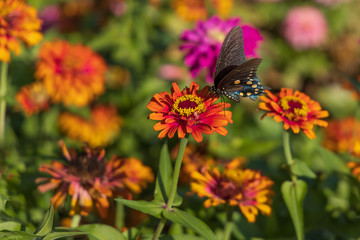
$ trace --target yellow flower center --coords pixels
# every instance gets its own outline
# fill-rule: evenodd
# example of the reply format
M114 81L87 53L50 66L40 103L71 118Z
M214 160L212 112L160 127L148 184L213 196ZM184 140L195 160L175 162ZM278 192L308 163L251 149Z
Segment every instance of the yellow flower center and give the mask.
M221 30L217 29L212 29L207 31L207 34L210 38L211 39L215 41L216 42L222 43L224 40L226 35Z
M179 97L176 99L172 108L172 112L175 113L180 114L178 115L189 117L189 116L194 114L195 113L199 114L203 112L205 112L206 108L202 98L197 96L191 95L186 95Z
M285 116L291 121L296 121L300 119L301 117L305 117L308 115L309 109L305 101L302 100L294 96L287 96L285 97L280 99L279 104L284 111L284 116Z

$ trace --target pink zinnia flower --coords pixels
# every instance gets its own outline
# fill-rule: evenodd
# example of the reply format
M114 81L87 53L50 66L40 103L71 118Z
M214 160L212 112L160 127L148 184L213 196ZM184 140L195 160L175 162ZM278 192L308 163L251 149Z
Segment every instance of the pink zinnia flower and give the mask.
M284 35L286 39L294 48L299 49L306 49L320 46L326 41L328 29L326 20L322 12L317 9L313 7L307 6L301 7L296 7L290 10L287 15L284 24Z
M159 78L173 81L177 80L181 80L188 79L188 75L189 75L186 69L183 67L178 66L174 64L165 64L161 66L160 66L158 70L158 76Z
M215 16L205 21L199 21L194 29L184 31L181 36L183 43L179 49L186 51L185 64L190 67L192 77L194 78L199 74L201 70L206 70L206 82L211 83L212 81L217 59L221 49L222 43L226 35L234 26L238 25L242 26L244 41L244 50L246 57L257 57L256 51L258 47L258 43L263 39L258 30L255 28L247 24L243 25L240 18L232 18L227 20L223 20L216 16Z

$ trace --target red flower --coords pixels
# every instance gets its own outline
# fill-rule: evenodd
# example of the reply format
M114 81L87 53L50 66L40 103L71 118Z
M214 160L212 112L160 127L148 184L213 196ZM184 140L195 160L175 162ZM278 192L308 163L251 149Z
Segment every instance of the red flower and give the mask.
M147 106L147 108L154 112L149 115L149 119L161 121L154 125L154 131L161 131L158 136L160 138L167 136L171 138L177 133L179 138L184 138L186 134L192 134L197 142L201 142L203 138L201 133L208 134L212 134L216 132L222 135L226 135L228 131L224 128L229 122L232 123L231 117L232 113L223 109L230 107L230 103L222 103L214 104L218 97L215 97L208 93L210 88L206 87L199 91L199 85L193 81L188 89L187 86L182 92L176 83L172 84L171 94L166 92L155 94Z
M141 161L134 158L125 159L115 156L108 162L104 159L105 153L104 149L97 148L93 149L86 146L81 152L77 152L73 149L68 150L65 145L61 140L59 144L68 163L66 164L54 161L50 164L43 164L39 169L40 172L45 172L51 175L51 177L45 178L39 178L35 181L42 184L38 188L41 193L55 188L55 195L51 198L55 208L64 203L67 195L71 196L71 207L70 216L79 213L85 217L95 206L101 217L105 218L108 214L110 205L109 200L119 195L129 199L132 197L132 192L138 193L146 186L148 182L152 182L154 178L150 168L142 165Z
M294 133L299 133L301 129L310 139L314 139L316 136L313 130L313 125L318 125L323 127L327 127L327 122L323 120L320 120L320 118L324 118L329 116L328 111L322 110L320 104L309 97L305 94L298 91L293 92L293 90L291 89L282 88L279 94L275 95L270 92L271 91L266 90L267 96L261 96L259 100L264 101L258 104L260 109L268 111L264 116L273 117L276 122L282 122L285 124L283 126L285 130L292 129Z

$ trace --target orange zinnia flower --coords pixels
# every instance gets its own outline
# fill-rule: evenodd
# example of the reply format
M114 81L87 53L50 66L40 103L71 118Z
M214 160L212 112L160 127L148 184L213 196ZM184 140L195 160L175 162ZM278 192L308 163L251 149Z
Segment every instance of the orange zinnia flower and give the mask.
M17 56L21 50L19 42L20 41L30 46L37 44L38 42L42 40L42 34L40 33L41 25L42 21L37 18L37 13L36 9L28 5L22 0L0 0L0 61L10 62L10 51L13 51Z
M298 91L293 92L293 90L291 89L282 88L279 94L277 95L272 94L270 91L266 90L267 96L261 96L260 100L264 102L259 103L259 108L269 112L263 115L266 116L273 117L276 122L283 122L284 130L292 129L294 133L299 133L300 129L311 139L314 139L316 136L313 130L314 125L325 127L327 126L327 122L318 118L324 118L329 116L328 111L322 110L320 104L309 97L305 94Z
M337 120L333 120L329 121L328 127L326 129L323 144L327 149L340 153L347 152L353 152L356 150L355 146L356 142L360 142L360 121L358 121L353 117Z
M176 14L183 19L189 21L205 20L208 16L208 10L205 5L207 4L205 0L174 0L172 5L175 10ZM224 18L228 17L233 6L233 0L212 0L211 2L217 14Z
M347 167L351 169L353 175L360 181L360 162L357 162L351 161L347 163Z
M179 138L184 138L186 134L192 134L197 142L201 142L203 138L201 133L208 134L212 134L216 132L222 135L227 135L227 130L223 127L233 122L231 119L232 113L223 109L230 107L230 103L222 103L214 104L218 98L209 93L209 88L206 87L199 91L199 85L193 81L188 89L187 86L182 92L176 83L172 84L171 94L166 92L155 94L147 106L147 108L154 112L149 115L149 119L161 121L155 124L154 129L156 131L161 131L158 136L160 139L166 136L172 138L177 131Z
M215 167L202 172L193 172L192 174L191 191L195 193L200 197L205 197L209 198L204 203L204 207L216 206L223 204L228 204L232 206L238 206L249 222L254 222L259 211L267 215L271 215L271 208L269 205L271 201L272 190L271 189L273 182L265 176L262 176L259 172L248 169L243 170L239 169L225 169L221 173L218 167Z
M39 169L40 172L46 172L52 177L35 179L37 183L41 183L38 187L39 192L44 192L55 189L55 195L51 198L55 208L61 205L65 200L67 196L71 196L71 209L69 214L72 215L79 213L85 217L95 206L101 217L106 218L109 212L110 200L119 195L128 199L132 199L132 192L139 193L143 187L144 189L148 182L153 182L154 178L150 168L143 165L140 160L133 158L126 159L115 156L108 162L104 159L105 153L104 149L84 147L82 151L78 152L73 149L68 150L62 140L59 144L68 163L66 164L54 161L50 164L43 164Z
M35 75L38 80L43 82L44 85L53 102L57 103L61 102L67 105L85 106L97 96L103 93L104 91L105 74L107 69L105 62L102 57L91 50L91 49L80 44L76 45L72 45L66 41L57 40L57 41L44 43L39 52L39 58Z
M30 84L23 87L20 90L16 95L16 100L20 103L21 107L27 115L32 115L33 113L37 113L42 110L47 110L49 107L49 97L44 87L41 83L37 82Z
M68 112L64 112L60 115L58 124L60 128L69 138L77 140L88 143L91 146L104 146L108 144L118 135L122 121L120 117L117 115L117 111L115 107L111 106L103 105L99 105L92 108L91 112L91 116L89 120Z

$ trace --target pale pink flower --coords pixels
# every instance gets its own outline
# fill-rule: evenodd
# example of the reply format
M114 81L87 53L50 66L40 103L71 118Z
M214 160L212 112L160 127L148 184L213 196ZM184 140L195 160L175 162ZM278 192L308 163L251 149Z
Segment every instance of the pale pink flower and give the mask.
M316 8L309 6L293 7L287 14L284 24L284 35L287 41L296 49L307 49L316 47L320 46L326 42L327 38L328 28L326 19L321 11Z

